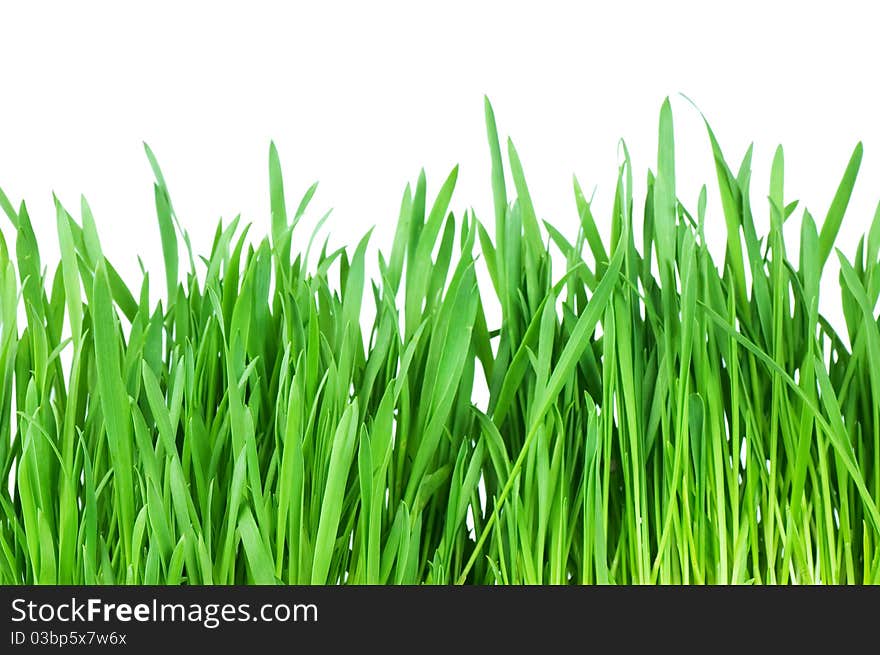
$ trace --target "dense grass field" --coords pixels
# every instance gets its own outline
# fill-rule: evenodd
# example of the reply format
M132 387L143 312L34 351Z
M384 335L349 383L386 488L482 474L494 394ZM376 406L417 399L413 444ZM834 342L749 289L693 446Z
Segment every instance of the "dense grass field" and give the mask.
M394 241L368 250L368 237L335 252L297 227L315 189L294 201L285 196L278 153L269 148L271 220L250 229L238 220L219 225L210 252L198 257L177 218L160 167L149 148L165 274L127 287L102 245L86 200L73 213L56 201L60 262L43 263L26 207L0 196L0 477L0 584L259 584L880 583L880 323L875 311L880 291L880 216L851 218L871 227L853 254L834 249L863 153L857 145L829 209L815 217L784 195L784 152L776 150L769 182L750 192L751 149L737 167L726 161L708 124L722 213L706 216L706 187L693 208L677 201L672 117L668 100L660 110L658 160L643 199L633 198L633 171L624 148L611 216L596 216L576 180L574 190L580 229L565 235L536 215L516 150L510 141L503 152L488 101L486 111L494 216L450 212L456 169L430 198L424 173L403 194ZM845 334L838 333L819 310L820 280L831 258L838 259ZM712 261L703 231L708 221L725 221L727 238L724 261ZM790 258L782 229L787 220L800 223L798 257ZM769 234L757 234L754 216L769 217ZM150 284L162 286L163 303L151 303Z

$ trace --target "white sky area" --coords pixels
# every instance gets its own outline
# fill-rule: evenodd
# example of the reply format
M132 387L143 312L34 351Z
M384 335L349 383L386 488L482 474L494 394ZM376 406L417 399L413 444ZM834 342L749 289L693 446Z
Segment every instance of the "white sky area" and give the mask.
M869 226L880 194L880 87L875 77L880 45L869 3L755 2L459 2L184 3L155 0L148 3L80 2L5 3L0 11L0 185L13 202L27 201L45 262L53 272L58 258L52 190L78 220L79 193L85 193L94 212L105 251L131 286L139 286L138 254L150 271L155 299L164 291L161 249L153 202L152 176L140 142L150 143L164 171L178 216L191 235L196 252L207 254L218 221L241 213L259 239L269 233L268 146L271 138L279 147L290 209L313 180L321 183L299 235L303 249L316 219L333 207L326 228L335 244L355 245L360 235L374 225L373 246L389 251L403 187L425 166L431 196L456 162L462 167L452 205L457 215L470 206L485 223L492 224L492 200L482 101L484 92L492 98L501 135L514 137L538 213L573 238L578 225L570 179L575 172L587 192L596 187L594 214L607 235L621 137L632 152L639 221L647 168L655 166L659 107L671 95L675 119L678 195L693 212L700 185L709 185L708 231L720 264L725 231L709 144L698 113L677 94L690 96L706 114L734 168L750 142L755 142L752 200L759 230L766 228L769 167L776 144L783 143L786 157L786 201L803 201L786 227L795 250L803 205L821 223L855 143L862 139L866 154L838 244L850 257ZM824 275L823 310L840 326L836 274ZM8 221L0 217L3 232L11 239Z

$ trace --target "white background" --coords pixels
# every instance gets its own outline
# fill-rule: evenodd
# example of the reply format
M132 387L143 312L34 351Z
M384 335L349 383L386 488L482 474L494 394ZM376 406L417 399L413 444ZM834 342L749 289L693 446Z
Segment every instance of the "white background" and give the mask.
M313 180L320 180L310 219L334 207L328 228L338 242L353 244L360 233L375 224L374 246L388 249L403 188L425 166L431 194L456 162L462 165L453 209L472 207L491 224L491 196L482 104L484 92L492 98L502 135L514 136L539 214L572 236L577 226L570 175L576 173L587 191L596 186L597 216L606 231L621 136L631 149L639 189L655 159L658 110L665 95L673 96L680 198L693 209L701 183L710 185L710 229L723 234L713 163L698 113L676 94L691 96L710 120L733 167L754 140L753 201L760 227L765 224L769 161L778 142L786 147L786 200L801 199L821 222L855 142L864 140L866 157L838 245L850 255L870 223L880 192L880 97L877 74L880 51L876 20L865 2L609 2L592 3L440 2L186 3L154 0L142 3L92 2L5 2L0 10L0 185L13 201L27 200L46 262L58 262L51 191L78 217L78 194L85 193L95 213L105 250L131 285L139 284L137 254L153 272L154 292L162 290L161 252L153 205L152 178L140 141L150 142L165 172L176 209L198 252L207 252L218 219L241 213L260 238L269 232L267 153L270 138L279 145L290 206ZM836 316L835 293L825 294L825 311ZM790 222L795 247L800 211ZM823 281L834 292L836 274Z

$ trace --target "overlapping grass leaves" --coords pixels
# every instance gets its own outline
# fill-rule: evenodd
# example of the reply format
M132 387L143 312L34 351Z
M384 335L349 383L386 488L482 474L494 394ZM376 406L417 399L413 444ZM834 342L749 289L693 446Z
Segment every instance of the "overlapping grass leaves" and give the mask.
M626 147L616 178L609 242L603 240L591 203L573 180L579 228L569 235L538 217L515 144L507 141L505 165L492 107L486 102L494 216L486 225L471 211L451 212L457 168L430 200L425 172L404 193L394 240L370 277L368 232L353 250L320 248L297 227L316 191L312 185L289 214L278 151L269 148L270 238L250 243L239 218L218 226L209 254L195 258L156 158L148 147L165 269L164 303L152 304L149 276L128 289L102 247L88 203L81 201L78 221L55 199L61 262L46 270L27 210L0 192L0 206L8 220L0 237L0 479L0 583L402 584L433 583L880 583L880 326L875 312L880 291L880 208L851 260L838 251L845 336L820 313L819 289L849 202L863 152L858 144L821 225L784 194L784 152L776 150L767 195L751 192L751 151L732 169L707 123L723 216L707 218L705 186L692 214L676 195L673 121L669 101L661 107L657 168L648 174L647 196L637 209ZM728 233L724 261L712 261L704 230L707 220L723 221ZM768 235L757 235L751 196L767 197ZM782 225L801 220L798 261L790 259Z

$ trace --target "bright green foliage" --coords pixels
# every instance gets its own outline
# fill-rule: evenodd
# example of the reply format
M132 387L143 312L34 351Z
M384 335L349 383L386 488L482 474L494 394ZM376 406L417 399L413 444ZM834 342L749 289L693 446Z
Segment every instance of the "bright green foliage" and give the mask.
M219 225L209 254L194 258L155 156L148 148L165 269L166 304L152 305L147 275L138 289L127 288L102 249L90 209L83 199L78 222L56 201L60 264L46 272L25 205L16 208L0 191L0 207L9 220L0 236L0 480L0 583L146 584L313 583L405 584L728 583L880 583L880 323L875 312L880 292L880 208L852 260L838 252L845 335L838 334L820 312L819 288L853 189L863 150L857 145L824 221L802 212L797 262L789 258L782 228L797 208L784 192L784 155L777 150L762 215L769 216L769 234L758 236L751 204L751 148L734 171L709 128L723 215L707 217L705 186L691 214L677 199L672 111L667 100L660 112L658 160L641 207L636 208L628 153L618 169L609 241L603 241L590 202L574 180L579 230L566 236L536 213L515 145L507 142L505 163L492 109L486 102L494 217L485 225L471 212L450 212L457 168L430 198L424 172L404 193L395 237L371 281L367 234L354 249L311 251L312 241L295 230L316 190L313 185L290 213L275 145L269 155L270 237L250 246L239 220ZM711 258L703 229L707 220L724 221L728 234L723 265ZM487 272L492 286L478 286L479 271Z

